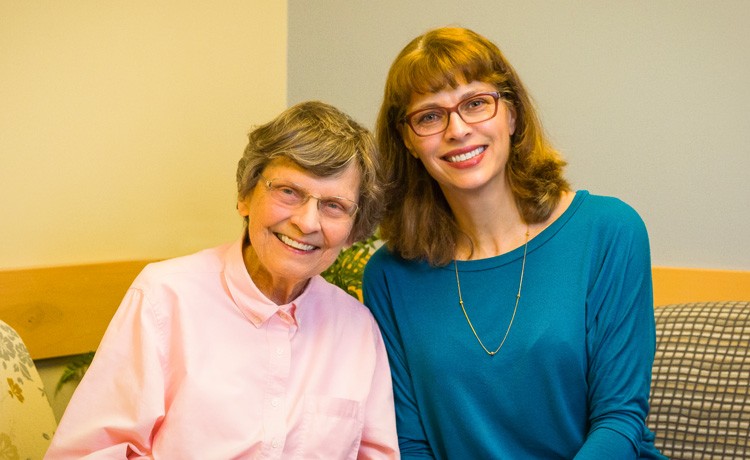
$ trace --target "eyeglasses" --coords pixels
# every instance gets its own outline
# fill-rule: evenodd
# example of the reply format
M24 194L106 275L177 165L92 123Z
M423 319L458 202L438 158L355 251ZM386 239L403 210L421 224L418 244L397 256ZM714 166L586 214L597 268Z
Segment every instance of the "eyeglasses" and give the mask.
M263 182L267 189L272 199L279 204L291 208L297 208L308 202L310 198L316 199L319 212L325 217L334 220L341 220L350 218L354 216L358 210L358 204L352 200L342 197L337 196L319 197L311 194L299 185L276 178L272 179L268 179L261 175Z
M447 129L450 121L450 115L455 111L466 124L473 124L488 120L496 115L500 96L499 92L487 92L474 95L462 100L453 107L434 107L418 110L405 115L401 122L408 124L414 133L418 136L424 137L440 133Z

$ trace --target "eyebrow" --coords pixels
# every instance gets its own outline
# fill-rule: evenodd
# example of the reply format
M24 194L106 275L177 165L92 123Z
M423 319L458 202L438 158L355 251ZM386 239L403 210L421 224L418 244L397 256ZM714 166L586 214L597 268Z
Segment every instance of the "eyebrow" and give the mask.
M410 113L425 110L436 108L442 108L446 106L435 103L427 103L422 106L416 107L410 110L406 110L407 113ZM459 102L471 97L475 95L481 93L490 92L493 90L471 89L462 94L459 98Z
M274 177L276 178L266 180L276 181L277 180L282 181L286 185L290 185L312 196L317 195L314 194L305 186L286 178L280 177ZM322 195L318 198L324 199L328 199L337 198L345 199L356 204L357 200L340 195ZM263 175L260 176L265 178Z

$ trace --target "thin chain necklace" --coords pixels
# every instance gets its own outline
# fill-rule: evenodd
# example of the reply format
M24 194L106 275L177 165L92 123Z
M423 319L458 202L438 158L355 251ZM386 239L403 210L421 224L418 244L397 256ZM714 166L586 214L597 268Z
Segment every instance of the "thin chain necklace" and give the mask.
M529 230L527 226L525 237L524 250L521 273L519 283L518 292L516 296L514 308L512 316L503 338L496 350L490 351L484 344L478 335L467 313L462 296L459 275L457 266L457 262L454 258L454 264L460 305L468 324L477 340L483 349L488 355L493 356L498 353L503 346L508 336L515 318L521 294L523 281L524 277L527 252L529 237Z

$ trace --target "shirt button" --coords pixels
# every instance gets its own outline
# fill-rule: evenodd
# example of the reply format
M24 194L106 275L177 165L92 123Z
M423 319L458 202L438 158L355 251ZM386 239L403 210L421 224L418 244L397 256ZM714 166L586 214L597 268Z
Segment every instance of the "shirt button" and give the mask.
M284 352L283 348L281 347L277 347L275 351L277 355L281 356Z
M279 442L278 440L274 438L271 444L273 448L278 448L279 446Z
M273 407L277 407L278 406L280 401L279 400L278 398L274 398L271 400L271 404Z

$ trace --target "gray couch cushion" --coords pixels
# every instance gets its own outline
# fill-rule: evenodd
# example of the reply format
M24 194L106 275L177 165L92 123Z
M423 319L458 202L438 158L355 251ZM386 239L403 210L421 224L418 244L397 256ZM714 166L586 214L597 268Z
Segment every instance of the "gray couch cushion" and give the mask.
M664 454L674 459L727 459L750 458L750 302L703 302L663 306L655 308L657 343L650 400L651 408L647 423L656 434L656 444Z

